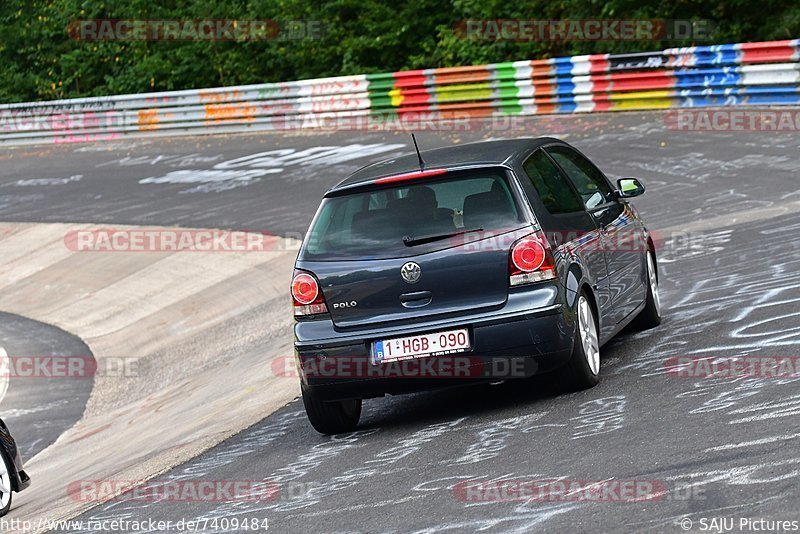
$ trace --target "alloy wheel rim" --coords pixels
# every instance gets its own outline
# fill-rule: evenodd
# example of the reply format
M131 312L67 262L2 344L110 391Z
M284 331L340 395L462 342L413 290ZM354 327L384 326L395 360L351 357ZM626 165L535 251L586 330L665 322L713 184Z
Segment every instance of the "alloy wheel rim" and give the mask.
M648 274L650 286L650 289L655 307L656 312L660 315L660 299L658 291L658 282L654 264L652 258L652 254L648 253L647 258Z
M580 339L585 357L590 370L593 375L598 375L600 366L599 346L595 322L591 308L587 299L581 294L578 303L578 323Z

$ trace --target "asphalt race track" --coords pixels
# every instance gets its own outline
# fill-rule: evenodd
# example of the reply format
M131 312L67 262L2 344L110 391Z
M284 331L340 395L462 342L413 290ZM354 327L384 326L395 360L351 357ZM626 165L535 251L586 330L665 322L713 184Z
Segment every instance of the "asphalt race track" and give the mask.
M602 349L603 381L590 391L561 395L545 378L366 401L359 432L327 438L314 432L297 401L157 480L270 481L281 487L281 497L269 502L186 502L141 500L109 502L86 513L78 519L202 520L209 531L223 531L221 520L263 518L277 532L598 531L670 532L699 531L704 517L800 520L800 458L796 444L800 435L799 378L687 378L668 373L667 360L682 356L800 356L800 189L798 185L800 133L698 133L667 130L660 112L529 120L520 132L479 131L420 134L422 148L495 136L553 134L578 146L612 177L641 177L648 192L633 203L659 238L660 288L665 317L661 327L645 332L624 332ZM300 136L254 135L12 149L0 156L0 220L217 227L267 231L290 236L304 232L324 190L361 165L409 150L411 140L402 134L343 132ZM465 498L459 482L554 479L575 481L647 481L667 492L649 501L565 499L510 502L489 496ZM12 429L21 442L31 430L20 423Z
M7 354L3 357L26 362L21 365L10 366L5 363L0 374L0 415L11 430L13 436L24 436L24 440L19 441L23 458L30 458L54 442L66 430L75 424L82 416L94 382L90 372L77 379L65 379L59 376L26 376L31 368L24 366L33 359L46 363L49 356L67 356L93 362L92 352L80 339L52 326L14 315L0 312L0 345ZM12 368L23 372L11 372ZM52 370L52 365L44 368Z

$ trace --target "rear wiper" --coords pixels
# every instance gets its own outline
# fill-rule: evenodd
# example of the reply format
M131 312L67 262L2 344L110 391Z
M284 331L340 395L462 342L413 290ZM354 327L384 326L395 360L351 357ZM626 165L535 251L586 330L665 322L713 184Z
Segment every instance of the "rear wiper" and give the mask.
M442 234L417 238L409 236L404 236L402 239L404 244L409 247L417 245L429 243L446 239L469 233L485 231L483 228L475 228L477 229L465 230L446 234Z

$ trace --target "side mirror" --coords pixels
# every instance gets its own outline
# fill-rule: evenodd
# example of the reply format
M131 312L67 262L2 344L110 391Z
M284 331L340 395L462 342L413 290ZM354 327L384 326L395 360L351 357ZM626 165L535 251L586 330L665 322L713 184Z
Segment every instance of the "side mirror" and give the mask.
M625 178L617 180L618 187L617 194L618 198L629 198L642 195L645 191L644 185L638 180L634 178Z

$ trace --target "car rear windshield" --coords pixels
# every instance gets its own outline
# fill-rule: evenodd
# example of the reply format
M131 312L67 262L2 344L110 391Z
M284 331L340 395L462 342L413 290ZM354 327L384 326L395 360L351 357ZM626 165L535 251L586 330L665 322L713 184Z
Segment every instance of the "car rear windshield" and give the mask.
M523 220L503 169L484 169L445 174L436 180L399 182L395 185L325 199L312 226L302 254L302 259L320 261L342 259L388 258L410 256L447 248L456 243L447 236L478 230L495 233L520 228Z

